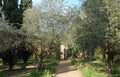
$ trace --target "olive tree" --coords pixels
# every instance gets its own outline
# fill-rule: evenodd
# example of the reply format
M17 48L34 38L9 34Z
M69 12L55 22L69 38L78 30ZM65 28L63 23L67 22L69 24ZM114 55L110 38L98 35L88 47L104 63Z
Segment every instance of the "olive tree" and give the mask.
M25 11L24 14L24 19L23 23L24 23L22 28L23 32L26 37L25 41L26 41L32 44L35 48L34 54L36 55L38 62L38 70L41 70L42 66L42 61L43 57L47 54L50 56L53 54L51 54L56 48L58 49L60 42L60 35L64 32L66 20L66 17L64 15L53 9L54 10L45 10L43 7L39 6L38 7L34 7Z
M16 49L19 43L20 45L21 39L22 41L22 36L20 35L20 31L19 30L15 30L14 28L10 26L11 24L1 18L0 19L1 23L0 21L0 50L1 48L0 53L2 58L6 60L5 61L9 64L9 69L12 69L13 67L13 65L15 61L16 51L14 51L15 47Z

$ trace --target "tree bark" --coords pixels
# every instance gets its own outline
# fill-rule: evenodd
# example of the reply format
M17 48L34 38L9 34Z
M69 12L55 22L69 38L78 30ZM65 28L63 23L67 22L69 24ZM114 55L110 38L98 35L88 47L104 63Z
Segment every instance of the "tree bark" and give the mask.
M111 46L107 45L107 54L106 52L107 56L106 63L106 68L109 74L111 74L111 58L110 53L111 55L110 51L110 47Z
M44 59L40 56L39 55L38 64L38 71L42 71L42 59Z
M46 54L45 51L41 51L39 55L38 56L38 71L42 71L42 62L43 58Z

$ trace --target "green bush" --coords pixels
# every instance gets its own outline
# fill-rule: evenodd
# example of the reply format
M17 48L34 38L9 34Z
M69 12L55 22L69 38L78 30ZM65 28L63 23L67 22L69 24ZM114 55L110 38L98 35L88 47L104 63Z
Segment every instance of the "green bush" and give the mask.
M109 76L105 73L104 68L100 70L97 68L102 68L104 65L105 64L100 62L102 61L97 61L87 62L83 60L79 60L74 58L71 58L72 61L74 65L82 67L82 68L79 69L82 70L82 73L84 77L107 77Z
M39 72L35 70L34 70L30 73L30 77L51 77L51 76L56 70L55 66L57 65L59 61L54 59L55 60L51 59L46 59L48 60L44 59L43 62L43 66L44 64L43 70L40 72Z
M30 74L30 77L40 77L41 76L40 72L34 70L34 72L33 70Z
M43 70L45 71L39 72L35 70L34 70L30 73L30 77L51 77L52 73L51 70L47 69Z
M72 63L77 66L81 66L85 65L85 61L80 61L75 58L71 58Z
M95 55L94 53L95 59L96 59L100 61L104 60L103 59L103 55L102 57L103 50L100 48L96 48L95 51Z
M86 67L87 68L83 68L82 72L84 76L85 77L106 77L108 76L103 73L100 73L99 71L94 68L90 68Z
M52 74L50 70L46 69L45 70L43 73L42 77L51 77Z

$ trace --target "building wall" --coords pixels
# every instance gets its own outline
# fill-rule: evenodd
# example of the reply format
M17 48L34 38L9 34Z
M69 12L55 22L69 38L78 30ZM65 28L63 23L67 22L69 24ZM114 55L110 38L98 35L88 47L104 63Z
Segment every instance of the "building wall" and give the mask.
M60 53L61 51L60 59L64 59L65 58L64 53L65 55L65 50L69 49L67 48L69 47L65 44L61 44L60 47Z

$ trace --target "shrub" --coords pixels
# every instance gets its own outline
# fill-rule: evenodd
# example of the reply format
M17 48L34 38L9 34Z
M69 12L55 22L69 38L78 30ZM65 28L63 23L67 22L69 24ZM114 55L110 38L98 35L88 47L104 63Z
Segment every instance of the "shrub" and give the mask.
M41 76L40 72L34 70L34 72L33 70L30 74L30 77L40 77Z
M84 76L85 77L106 77L108 76L103 73L100 73L99 71L94 68L90 68L86 67L87 68L84 68L82 72Z

